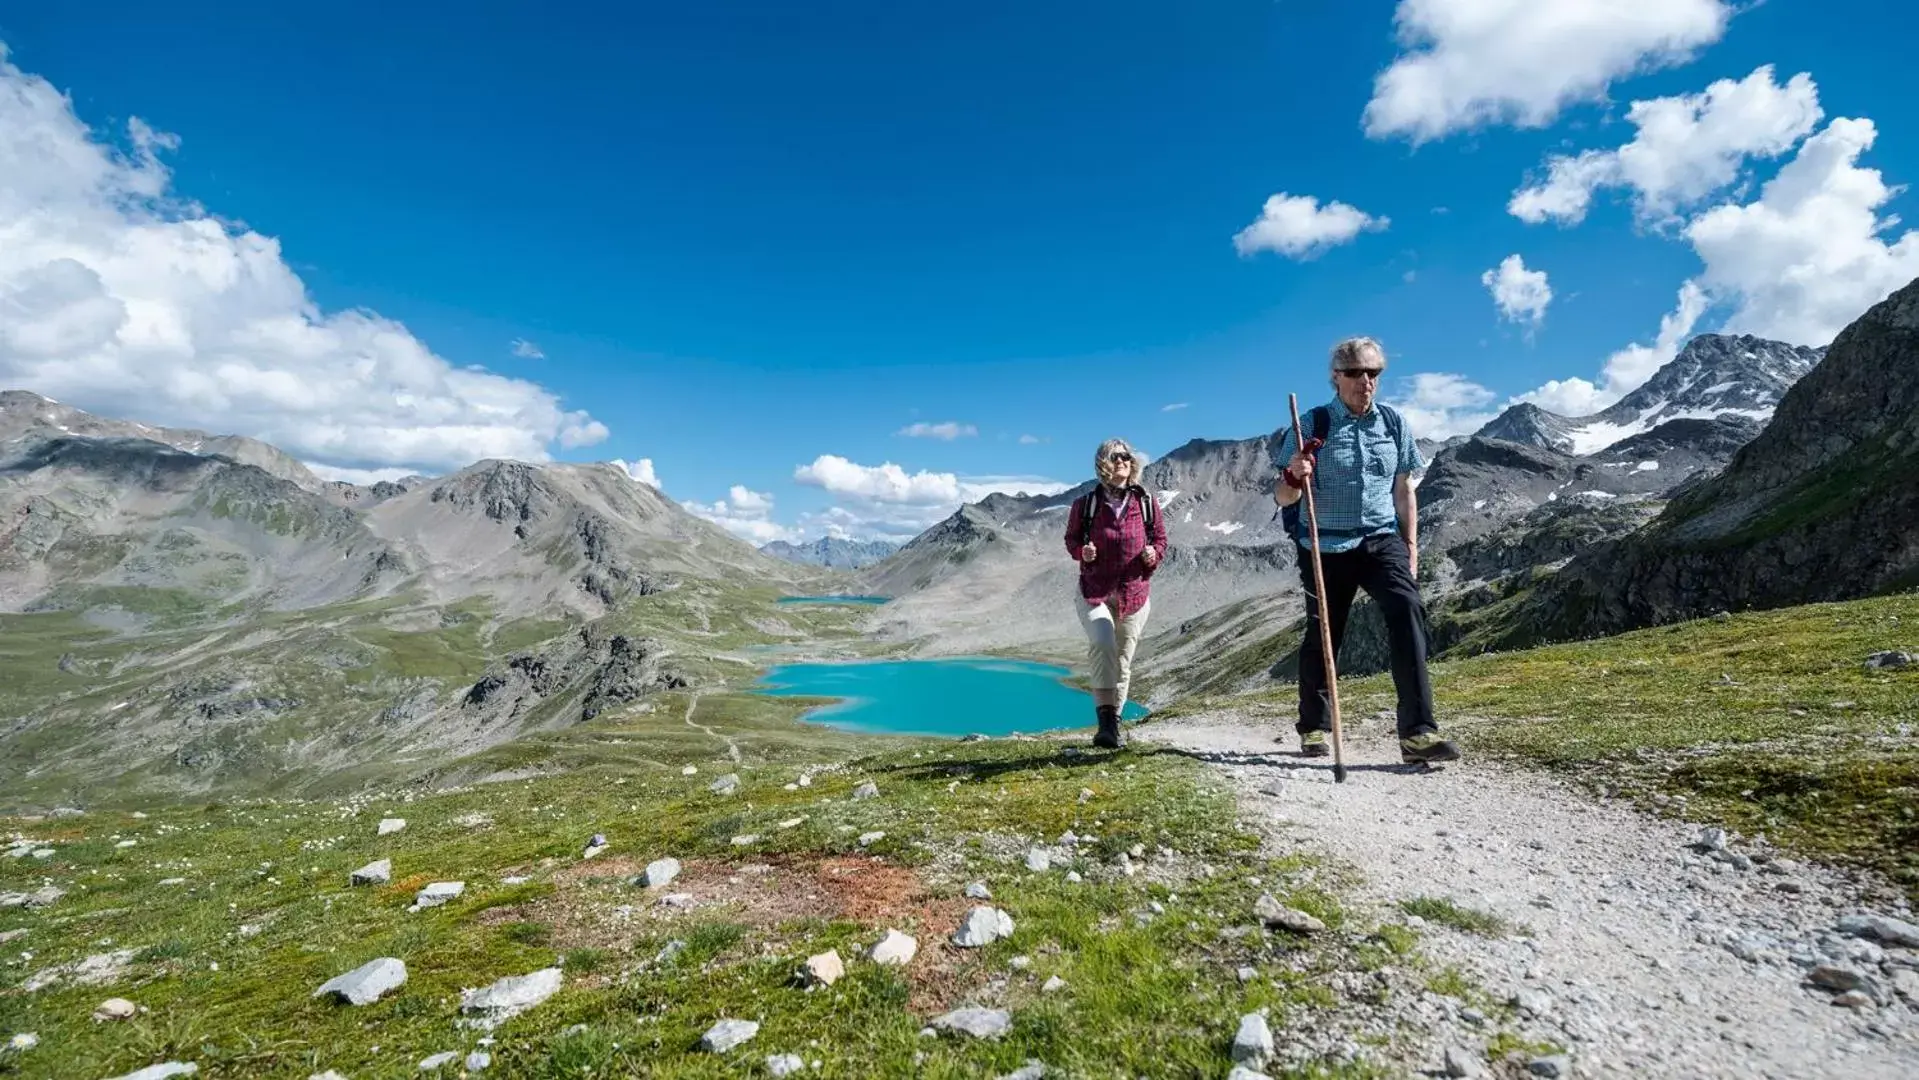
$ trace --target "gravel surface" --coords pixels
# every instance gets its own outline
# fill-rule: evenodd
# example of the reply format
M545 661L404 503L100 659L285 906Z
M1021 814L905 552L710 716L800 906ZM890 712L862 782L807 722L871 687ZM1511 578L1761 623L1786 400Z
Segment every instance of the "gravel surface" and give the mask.
M1375 715L1346 725L1347 783L1333 785L1329 761L1299 758L1289 718L1222 711L1142 726L1133 737L1196 753L1233 780L1248 818L1279 837L1357 871L1359 901L1388 909L1412 897L1441 897L1506 920L1512 932L1489 937L1400 915L1419 928L1426 951L1441 965L1455 964L1499 1002L1517 1003L1521 1035L1565 1048L1567 1060L1527 1062L1538 1073L1562 1066L1575 1076L1919 1078L1919 951L1838 929L1843 917L1869 912L1911 924L1915 914L1884 884L1777 855L1764 845L1594 798L1544 775L1473 759L1425 771L1400 766L1389 719ZM1448 1057L1482 1056L1490 1033L1481 1014L1454 1000L1429 993L1413 1004L1412 1026L1432 1032L1428 1070L1445 1076Z

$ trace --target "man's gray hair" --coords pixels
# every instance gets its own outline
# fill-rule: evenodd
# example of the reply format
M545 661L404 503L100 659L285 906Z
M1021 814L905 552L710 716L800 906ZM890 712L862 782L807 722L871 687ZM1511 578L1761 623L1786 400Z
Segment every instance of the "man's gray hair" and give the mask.
M1386 356L1382 346L1373 338L1365 336L1357 336L1343 340L1334 346L1330 355L1330 367L1337 369L1362 362L1369 358L1376 358L1378 365L1383 368L1386 363Z

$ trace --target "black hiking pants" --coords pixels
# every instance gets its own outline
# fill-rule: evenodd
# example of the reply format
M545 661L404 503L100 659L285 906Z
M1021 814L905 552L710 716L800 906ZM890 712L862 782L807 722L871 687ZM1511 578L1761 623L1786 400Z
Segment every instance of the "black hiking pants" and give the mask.
M1427 660L1426 614L1410 566L1405 541L1397 534L1371 535L1350 551L1321 554L1333 650L1337 659L1357 590L1364 589L1379 608L1388 629L1392 673L1397 694L1397 728L1400 739L1437 730ZM1303 547L1297 552L1308 617L1299 662L1299 733L1331 730L1330 709L1310 551Z

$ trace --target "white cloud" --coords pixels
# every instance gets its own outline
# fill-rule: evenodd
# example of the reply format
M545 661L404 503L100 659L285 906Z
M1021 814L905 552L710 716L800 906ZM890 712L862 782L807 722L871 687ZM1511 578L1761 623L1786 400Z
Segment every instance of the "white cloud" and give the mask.
M835 455L820 455L813 463L795 468L794 479L801 484L822 488L837 498L831 517L803 516L800 525L803 532L830 523L841 531L830 535L901 537L916 534L953 513L962 503L975 502L993 493L1040 495L1065 491L1073 485L1041 477L988 475L972 476L922 471L910 474L892 462L869 466Z
M1183 402L1178 403L1173 403L1162 406L1160 411L1165 412L1171 412L1183 410L1189 407L1189 403Z
M358 469L329 466L322 463L306 462L307 468L323 480L336 481L362 486L369 486L376 483L396 481L414 474L411 470L396 468L374 469Z
M798 483L822 488L833 494L853 497L872 502L923 505L956 502L961 498L956 474L921 471L910 475L901 467L890 462L875 466L860 465L840 456L827 454L818 456L812 464L795 467L794 478Z
M1783 87L1775 82L1772 65L1762 65L1742 80L1720 79L1700 93L1632 102L1627 118L1638 129L1635 138L1617 149L1553 157L1548 163L1548 176L1542 183L1516 192L1508 204L1509 213L1532 224L1553 220L1569 225L1583 220L1595 192L1602 187L1626 187L1634 192L1636 213L1643 220L1656 223L1669 222L1677 211L1736 183L1747 158L1775 158L1787 152L1816 127L1823 115L1816 86L1806 73L1795 74Z
M1315 197L1282 192L1271 196L1265 201L1259 218L1234 236L1234 245L1240 256L1249 256L1262 251L1271 251L1297 259L1311 259L1329 248L1352 241L1361 231L1379 231L1389 227L1390 219L1367 214L1345 203L1331 201L1322 207Z
M1463 376L1449 373L1420 373L1398 381L1398 392L1387 400L1405 419L1414 437L1441 439L1474 431L1495 417L1497 412L1486 408L1495 398L1494 392Z
M1688 281L1678 291L1675 309L1663 317L1654 345L1631 344L1611 354L1603 364L1598 383L1576 377L1549 381L1538 388L1516 397L1509 403L1528 402L1560 415L1585 416L1605 409L1645 383L1662 366L1673 359L1707 306L1706 294L1694 282Z
M976 425L948 421L935 424L918 422L901 429L894 434L901 436L938 439L951 442L957 438L974 436L978 434Z
M1528 323L1535 327L1542 320L1553 295L1545 271L1527 269L1521 255L1513 254L1505 258L1496 269L1486 270L1480 279L1491 293L1502 318L1517 323Z
M801 532L771 520L774 499L772 495L753 491L737 483L729 488L728 498L707 505L694 501L683 501L681 505L691 513L719 525L736 535L757 545L777 540L798 541L801 537Z
M1725 330L1809 345L1827 345L1839 330L1898 287L1919 276L1919 231L1907 230L1890 243L1883 236L1898 225L1897 217L1880 217L1876 211L1894 195L1877 170L1860 168L1857 158L1876 141L1876 128L1870 119L1837 118L1802 144L1796 156L1765 184L1758 200L1745 205L1725 204L1700 214L1683 231L1706 267L1698 279L1714 301L1735 304Z
M656 475L653 461L649 458L644 458L632 463L619 459L612 459L610 463L621 469L634 481L646 484L657 489L663 488Z
M1046 441L1040 437L1029 434L1023 434L1019 436L1018 441L1021 445L1034 445Z
M771 513L774 498L769 494L756 492L737 484L730 487L729 496L734 507L743 513Z
M545 353L534 343L525 339L515 339L511 344L512 355L519 358L536 360L545 359Z
M229 224L171 192L171 174L157 156L179 142L136 119L128 122L124 149L104 145L77 117L70 101L43 79L18 70L0 44L0 379L108 415L250 435L274 443L304 460L340 468L446 470L486 457L548 460L550 446L579 447L606 438L606 427L535 383L450 364L393 320L365 311L322 312L283 258L278 240Z
M1457 131L1499 122L1534 129L1548 125L1569 105L1603 99L1614 80L1681 63L1721 37L1734 8L1722 0L1402 0L1395 12L1396 33L1403 52L1377 79L1363 118L1366 133L1377 139L1401 134L1418 143Z

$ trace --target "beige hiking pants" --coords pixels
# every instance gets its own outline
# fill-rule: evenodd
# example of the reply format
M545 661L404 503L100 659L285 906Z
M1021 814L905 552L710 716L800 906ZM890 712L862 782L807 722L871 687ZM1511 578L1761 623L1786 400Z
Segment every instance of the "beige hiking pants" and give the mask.
M1096 690L1116 689L1118 706L1123 710L1126 703L1134 652L1146 626L1151 606L1150 599L1135 612L1123 618L1117 618L1108 603L1090 605L1076 593L1073 598L1082 626L1088 637L1088 657L1091 687Z

